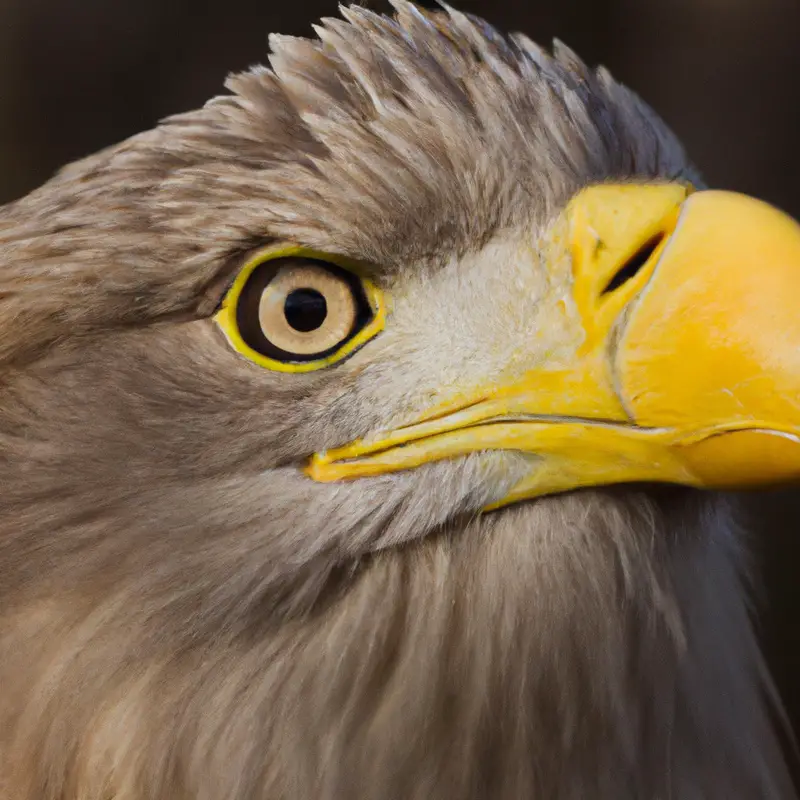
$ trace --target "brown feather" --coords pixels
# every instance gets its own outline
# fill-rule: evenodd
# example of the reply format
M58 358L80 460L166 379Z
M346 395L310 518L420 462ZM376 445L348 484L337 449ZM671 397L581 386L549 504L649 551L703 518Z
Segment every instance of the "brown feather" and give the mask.
M454 11L431 15L398 0L396 20L355 8L321 24L318 42L273 36L271 65L230 79L231 94L66 169L42 188L0 212L0 796L13 800L257 800L607 798L793 798L771 719L772 691L748 618L739 535L728 499L680 490L623 488L551 498L482 516L478 509L504 494L527 469L521 455L488 453L381 478L331 485L312 483L297 468L309 454L409 418L454 379L468 384L519 368L519 339L544 319L534 297L519 305L508 247L536 241L576 189L599 180L697 178L674 137L648 108L603 71L591 71L562 45L550 57L524 37L503 38L485 23ZM236 357L208 317L246 253L279 238L366 260L397 299L391 326L378 340L336 369L296 377L270 373Z

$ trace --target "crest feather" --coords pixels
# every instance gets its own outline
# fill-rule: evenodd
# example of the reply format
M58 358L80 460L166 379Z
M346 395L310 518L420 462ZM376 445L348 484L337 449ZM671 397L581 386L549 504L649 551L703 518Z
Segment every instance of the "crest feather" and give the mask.
M676 138L646 105L603 70L589 69L571 50L557 42L552 56L523 35L504 36L485 21L445 6L443 11L425 11L404 0L394 0L394 18L354 6L342 9L342 18L321 20L316 39L272 35L269 69L261 65L227 80L231 95L211 100L204 108L170 118L156 128L65 169L50 184L0 212L0 244L5 244L3 291L42 280L56 297L75 290L74 275L81 275L88 292L71 317L53 321L49 336L109 324L132 315L135 320L183 311L196 295L196 286L216 274L241 251L270 239L289 239L319 250L343 253L389 270L450 259L484 246L499 229L537 230L582 186L597 181L693 176ZM109 290L109 281L98 279L110 263L120 266L112 305L92 293ZM32 307L46 301L25 297L20 314L54 318L50 309ZM0 356L17 351L19 334L0 330ZM141 298L133 314L127 297Z

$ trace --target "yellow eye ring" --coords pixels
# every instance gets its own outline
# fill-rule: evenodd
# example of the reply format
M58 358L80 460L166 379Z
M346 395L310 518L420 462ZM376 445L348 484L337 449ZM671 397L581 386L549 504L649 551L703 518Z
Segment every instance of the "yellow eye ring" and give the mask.
M371 281L358 275L359 269L357 262L337 255L333 255L296 245L279 245L259 252L243 266L224 298L220 308L213 319L219 326L234 349L253 363L270 370L289 373L302 373L314 371L334 365L350 355L383 330L385 324L386 306L383 292ZM308 360L292 360L289 353L285 359L273 358L254 349L243 337L237 313L244 289L256 269L265 263L291 257L307 259L337 267L357 279L371 314L369 320L343 340L341 346L333 349L320 358Z

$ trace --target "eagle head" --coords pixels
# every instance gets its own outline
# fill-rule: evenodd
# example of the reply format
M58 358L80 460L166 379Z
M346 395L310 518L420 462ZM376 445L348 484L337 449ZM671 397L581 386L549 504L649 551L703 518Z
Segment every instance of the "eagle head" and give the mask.
M800 275L800 225L758 200L708 189L663 121L603 69L590 69L560 43L550 55L523 35L503 36L481 20L449 8L435 14L396 0L394 18L353 7L321 23L316 40L272 36L270 64L230 78L229 94L65 169L40 189L0 210L0 791L9 800L451 800L793 797L773 721L778 706L749 621L736 504L724 491L793 480L800 474L800 320L791 300Z

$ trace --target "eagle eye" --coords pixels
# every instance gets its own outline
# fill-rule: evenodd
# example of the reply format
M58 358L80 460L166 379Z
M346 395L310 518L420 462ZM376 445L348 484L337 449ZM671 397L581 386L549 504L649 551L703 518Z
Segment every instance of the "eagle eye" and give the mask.
M281 371L308 371L328 366L347 356L378 332L383 326L383 305L381 293L372 283L323 255L297 248L262 254L248 262L239 274L225 298L216 319L235 348L241 353L262 366Z

